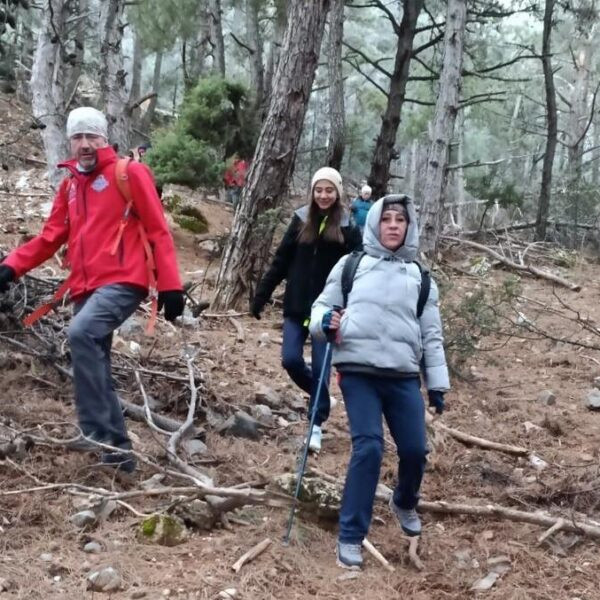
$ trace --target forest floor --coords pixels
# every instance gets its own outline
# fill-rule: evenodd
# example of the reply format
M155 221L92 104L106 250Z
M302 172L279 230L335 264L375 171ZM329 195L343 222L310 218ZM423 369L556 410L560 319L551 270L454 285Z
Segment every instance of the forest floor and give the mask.
M297 519L290 546L281 545L289 510L256 505L238 509L228 528L219 525L210 531L192 530L186 543L169 548L144 542L136 535L142 518L123 505L93 529L83 531L68 520L82 500L60 489L38 489L50 484L66 482L117 490L135 490L157 470L144 463L130 480L118 480L98 468L93 456L69 453L60 444L36 444L29 450L0 462L0 598L44 599L219 598L223 589L236 589L235 599L375 599L456 600L474 597L509 600L594 600L600 597L600 556L596 542L581 533L558 532L542 545L538 541L544 527L501 519L423 514L424 528L419 550L425 569L419 572L408 562L407 545L384 503L377 503L369 538L396 569L390 574L368 555L363 571L352 577L335 565L336 523L303 515ZM448 248L435 276L442 285L453 380L442 422L466 433L499 442L527 447L548 464L542 470L528 460L461 444L449 436L435 435L422 491L423 499L480 505L495 504L532 512L543 511L575 521L583 514L600 520L598 433L600 414L587 409L583 399L600 373L600 264L590 256L572 256L570 268L559 268L549 257L542 266L583 285L579 293L555 287L548 281L522 276L516 290L514 275L495 265L476 276L469 271L482 263L460 248ZM258 322L247 316L202 316L184 335L161 320L156 338L135 337L141 346L139 363L163 364L165 373L185 368L185 346L197 349L196 366L203 376L202 403L226 414L255 405L257 384L267 385L282 398L282 420L255 441L221 434L200 419L208 449L197 464L223 488L241 484L264 485L280 474L293 471L306 426L300 394L279 366L281 309L275 305ZM71 385L53 368L0 341L0 423L6 431L64 432L64 423L74 422ZM50 198L40 165L22 163L22 157L42 159L41 144L34 130L0 152L0 238L4 251L39 229ZM210 300L219 262L206 238L223 237L232 219L231 209L222 203L178 190L201 209L209 221L209 233L199 237L173 225L183 279L200 283L192 295ZM351 445L342 401L326 424L322 454L310 458L308 465L343 481ZM141 422L127 420L136 450L159 459L164 441ZM122 577L121 589L110 594L86 590L87 574L102 566L112 566ZM0 130L5 141L15 138L15 122L27 123L27 115L12 99L0 96ZM145 379L153 394L164 403L163 413L183 420L186 402L172 401L169 384L155 382ZM235 573L231 565L255 544L268 537L273 541L266 551ZM392 446L388 443L380 480L393 487L397 465ZM138 513L156 512L165 498L137 497L127 502ZM471 591L472 584L489 574L499 562L503 572L488 591ZM142 402L133 376L119 391L128 401ZM116 339L116 358L131 356L129 341ZM477 331L475 353L469 355L464 332ZM83 546L92 539L100 544L100 553L84 553ZM554 402L539 396L548 389L555 394ZM182 485L168 475L164 485ZM47 263L58 273L56 261Z

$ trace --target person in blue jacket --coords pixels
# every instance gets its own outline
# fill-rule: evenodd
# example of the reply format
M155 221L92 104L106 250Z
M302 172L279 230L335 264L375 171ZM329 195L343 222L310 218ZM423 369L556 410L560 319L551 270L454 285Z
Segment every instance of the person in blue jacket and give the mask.
M419 236L415 207L407 195L390 195L375 202L368 214L363 240L365 255L360 262L345 304L341 284L346 257L342 258L332 270L323 290L313 305L309 330L316 339L325 339L336 333L332 362L338 371L352 438L352 451L340 512L337 550L338 564L344 568L359 569L362 564L361 544L369 529L384 447L382 416L386 420L398 454L398 481L390 501L390 510L404 533L410 536L421 535L421 523L416 510L421 482L424 474L427 452L424 403L420 391L420 373L424 376L431 407L440 415L444 408L444 394L449 388L449 379L443 344L442 328L438 304L438 289L433 279L421 316L417 315L422 277L420 268L415 262Z
M360 230L361 234L363 233L368 212L372 205L372 188L366 184L361 187L360 195L352 202L350 210L355 224Z

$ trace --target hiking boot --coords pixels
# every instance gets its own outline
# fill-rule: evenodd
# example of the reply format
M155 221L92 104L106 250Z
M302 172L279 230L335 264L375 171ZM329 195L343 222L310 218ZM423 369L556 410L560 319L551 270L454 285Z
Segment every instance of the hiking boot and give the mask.
M421 533L422 527L420 519L415 509L401 509L395 504L392 497L389 503L390 508L393 514L404 533L408 536L419 536Z
M309 450L315 453L319 453L321 449L322 439L322 431L320 426L314 425L312 431L309 443Z
M362 550L361 544L357 544L338 542L336 548L337 565L341 567L350 570L360 570L363 563Z
M120 452L113 451L111 452L104 452L101 457L101 466L109 466L116 469L121 472L129 474L134 472L137 466L137 462L132 453L126 451Z
M98 444L111 444L110 440L103 439L93 434L88 436L83 436L83 435L72 441L67 442L65 446L69 450L80 452L98 452L102 451L102 447Z

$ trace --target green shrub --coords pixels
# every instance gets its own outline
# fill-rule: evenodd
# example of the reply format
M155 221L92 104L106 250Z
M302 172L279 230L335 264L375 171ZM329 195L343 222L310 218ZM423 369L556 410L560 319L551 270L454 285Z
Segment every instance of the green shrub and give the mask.
M201 185L210 186L218 186L222 178L224 166L219 156L218 150L210 146L207 142L193 138L178 127L170 131L159 131L154 134L152 140L152 147L146 156L146 161L154 172L158 184L174 183L196 188Z
M201 185L212 187L220 185L225 168L224 159L235 154L244 157L252 156L258 135L257 119L246 102L247 93L244 87L216 76L203 79L187 94L181 108L181 118L171 130L158 130L152 137L152 148L147 155L147 162L154 171L159 184L176 183L196 188Z

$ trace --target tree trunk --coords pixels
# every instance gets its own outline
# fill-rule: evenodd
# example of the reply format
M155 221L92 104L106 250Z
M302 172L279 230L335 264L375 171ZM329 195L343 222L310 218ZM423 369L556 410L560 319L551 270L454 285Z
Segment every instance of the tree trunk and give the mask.
M450 141L453 137L455 121L459 108L466 15L466 0L448 0L445 32L443 61L429 150L423 181L423 193L420 199L420 249L430 256L434 256L441 225L441 217L443 210Z
M597 150L595 150L590 158L593 160L592 164L591 181L592 185L597 186L600 182L600 152ZM596 148L600 145L600 124L595 123L592 125L593 129L593 141L592 146Z
M135 31L133 32L134 40L134 44L132 62L132 75L131 86L129 96L129 105L131 105L139 99L141 95L141 79L143 63L142 47L140 35Z
M16 89L17 98L24 103L31 104L31 91L30 87L31 71L36 45L32 24L33 19L30 11L19 4L18 11L18 19L16 37L18 41L18 50L17 55L19 63L15 67Z
M277 69L281 49L281 45L280 41L283 37L285 32L287 21L287 5L285 0L275 0L275 20L273 36L270 46L264 83L264 90L263 94L265 107L269 105L271 96L274 75Z
M247 44L250 49L250 61L251 87L255 92L254 100L255 114L260 117L263 111L264 89L263 43L262 42L259 21L259 0L246 0L246 28Z
M221 0L209 0L209 17L211 42L213 49L213 68L214 72L219 74L224 78L226 73L225 64L225 54L222 24L222 17Z
M66 97L68 102L64 109L69 111L79 85L84 61L84 54L86 34L89 27L89 20L87 16L88 6L87 0L72 0L71 3L79 16L76 26L76 32L73 46L71 49L69 61L72 66L70 73Z
M152 89L157 95L151 98L150 102L140 122L140 131L145 134L148 134L153 120L157 104L160 85L163 55L162 51L156 53L154 67Z
M330 16L328 47L329 91L330 124L326 163L336 169L340 171L345 148L345 124L344 91L342 67L342 49L344 14L344 0L332 0Z
M117 143L121 149L129 149L130 133L130 116L127 104L126 72L123 65L122 40L124 26L121 21L125 4L124 0L105 0L101 3L100 24L100 54L99 81L101 97L101 105L104 109L107 118L109 138L110 143Z
M55 166L69 156L69 148L65 133L65 119L66 87L68 83L69 66L65 62L65 54L62 40L65 33L65 23L70 14L70 5L68 0L45 0L43 7L43 19L38 38L31 75L32 110L35 117L45 125L41 132L48 168L49 181L55 188L63 177Z
M210 28L210 21L208 7L203 5L200 9L202 13L200 19L200 21L195 43L189 45L189 54L190 58L187 66L189 82L194 87L204 72L206 60L210 52L209 48L211 39Z
M273 216L273 209L279 208L283 201L294 165L309 97L317 65L329 0L315 0L307 4L304 0L292 0L290 4L288 24L285 34L268 113L263 125L246 184L237 208L231 234L224 252L218 278L215 305L220 308L231 308L244 298L249 299L253 292L253 284L268 255L276 220Z
M578 20L577 31L582 32L579 51L573 52L574 72L570 102L570 109L567 134L568 144L568 178L568 195L570 202L571 221L573 225L571 233L573 247L576 247L579 235L577 227L580 220L580 206L582 194L582 175L583 149L588 128L590 107L588 107L588 101L591 59L593 50L592 35L589 22Z
M554 0L546 0L545 5L542 52L542 61L546 96L547 130L546 147L543 162L541 187L536 222L535 239L540 242L546 239L547 222L551 197L552 171L557 142L557 114L556 97L551 60L551 42L552 16L554 5Z
M398 37L398 44L392 76L389 89L387 107L382 119L380 131L377 137L368 182L373 191L373 197L377 199L386 194L390 172L390 166L392 159L396 157L395 145L409 72L409 68L417 20L423 5L424 0L403 0L403 16L397 33Z

